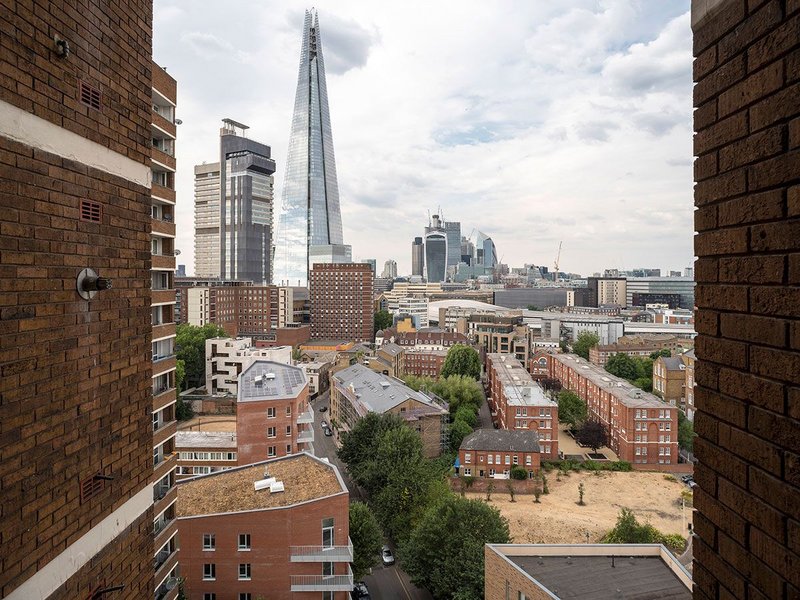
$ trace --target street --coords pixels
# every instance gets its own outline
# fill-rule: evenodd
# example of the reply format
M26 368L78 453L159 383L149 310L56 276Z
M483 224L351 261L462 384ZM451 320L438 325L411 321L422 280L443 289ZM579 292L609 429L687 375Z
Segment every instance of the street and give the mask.
M369 590L371 598L378 599L432 600L432 596L427 591L419 589L412 584L408 575L400 569L397 563L389 567L384 567L380 562L364 580ZM323 420L330 423L329 410L329 391L326 391L310 402L315 414L314 426L314 447L316 456L327 459L338 468L349 491L351 500L364 500L362 492L349 477L344 466L338 458L336 452L336 445L334 436L325 436L321 424ZM319 411L322 407L326 409L323 413Z

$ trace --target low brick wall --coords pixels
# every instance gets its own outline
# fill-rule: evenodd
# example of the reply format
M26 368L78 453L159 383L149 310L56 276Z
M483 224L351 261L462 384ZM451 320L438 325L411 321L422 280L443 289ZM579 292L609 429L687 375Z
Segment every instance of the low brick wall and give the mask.
M516 494L525 495L533 495L534 491L535 481L530 479L523 480L505 479L475 478L470 487L464 486L464 492L481 493L485 493L490 482L494 482L494 487L491 493L508 493L508 484L510 481ZM452 491L456 493L461 493L462 489L461 477L450 477L448 481Z

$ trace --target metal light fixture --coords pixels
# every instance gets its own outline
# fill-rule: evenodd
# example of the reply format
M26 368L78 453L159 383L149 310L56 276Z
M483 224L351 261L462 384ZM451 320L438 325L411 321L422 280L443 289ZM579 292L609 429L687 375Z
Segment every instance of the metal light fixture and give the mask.
M88 300L94 298L98 291L112 289L112 279L101 277L91 268L85 268L77 275L76 288L79 294L83 299Z

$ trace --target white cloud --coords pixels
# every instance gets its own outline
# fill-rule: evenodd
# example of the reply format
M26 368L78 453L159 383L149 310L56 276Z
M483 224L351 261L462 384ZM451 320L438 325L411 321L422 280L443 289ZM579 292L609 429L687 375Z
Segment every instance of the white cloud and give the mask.
M465 235L477 226L492 236L505 262L549 264L563 239L562 268L586 274L609 267L651 266L680 268L692 261L691 38L687 0L655 2L631 0L551 2L368 3L357 0L318 5L346 239L357 258L396 259L401 272L410 271L410 244L425 224L427 212L441 209L447 218L461 221ZM192 271L193 165L216 159L219 118L230 117L249 124L251 137L272 145L278 195L282 185L296 81L303 8L300 3L197 2L179 18L162 18L168 3L156 0L155 57L179 82L178 195L179 247Z

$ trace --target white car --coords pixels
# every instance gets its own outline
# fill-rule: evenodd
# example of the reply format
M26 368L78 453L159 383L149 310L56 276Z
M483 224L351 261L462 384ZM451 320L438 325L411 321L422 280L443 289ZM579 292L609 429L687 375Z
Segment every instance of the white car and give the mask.
M394 564L395 560L392 552L388 545L384 545L381 552L382 560L384 566L389 566Z

